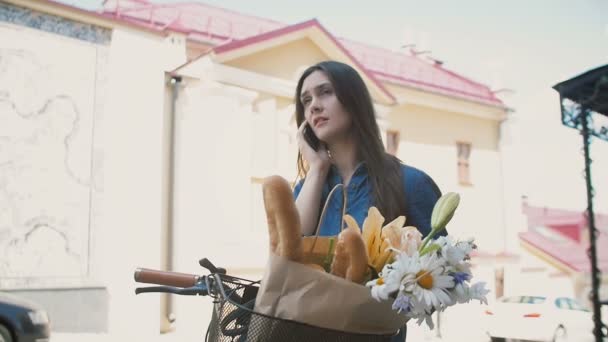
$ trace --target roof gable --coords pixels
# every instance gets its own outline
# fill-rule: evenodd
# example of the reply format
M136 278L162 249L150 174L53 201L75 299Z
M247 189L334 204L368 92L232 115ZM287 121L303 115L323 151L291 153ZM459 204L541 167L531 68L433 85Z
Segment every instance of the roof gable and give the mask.
M224 63L224 64L244 70L249 70L261 74L275 77L286 80L296 81L303 70L307 67L311 65L331 58L310 39L305 37L300 39L287 42L283 44L233 59Z
M384 104L392 104L395 100L393 96L358 60L354 58L347 49L320 24L317 20L313 19L308 21L271 31L255 36L221 45L213 49L214 60L221 63L227 63L238 58L281 46L298 40L307 39L311 41L321 51L330 59L339 61L350 65L357 70L366 83L374 100L379 103ZM314 59L305 64L309 65L314 64L319 61Z

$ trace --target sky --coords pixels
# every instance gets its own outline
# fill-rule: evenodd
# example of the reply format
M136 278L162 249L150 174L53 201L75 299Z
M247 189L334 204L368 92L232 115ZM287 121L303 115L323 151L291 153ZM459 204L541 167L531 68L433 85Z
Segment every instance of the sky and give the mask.
M557 92L550 88L555 84L591 69L608 63L608 0L523 0L501 1L479 0L443 1L384 0L380 1L338 0L275 1L271 0L205 0L204 3L286 23L295 23L315 18L335 35L391 49L398 49L405 44L415 44L419 50L430 50L432 57L444 61L444 67L489 86L492 90L511 89L501 97L513 111L504 131L504 149L507 188L513 192L511 196L527 195L531 203L564 208L583 209L586 205L581 152L582 139L576 131L561 125ZM592 143L593 177L597 193L596 202L608 214L608 142L596 140ZM88 8L99 6L101 0L61 0L67 3ZM173 0L155 2L179 2Z

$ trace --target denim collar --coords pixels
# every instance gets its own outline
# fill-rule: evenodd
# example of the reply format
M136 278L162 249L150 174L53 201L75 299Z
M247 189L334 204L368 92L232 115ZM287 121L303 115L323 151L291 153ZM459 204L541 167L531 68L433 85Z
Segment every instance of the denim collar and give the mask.
M348 186L351 187L360 187L365 181L367 179L368 173L367 167L365 166L365 162L360 162L356 167L353 176L352 176ZM343 180L338 171L336 167L333 164L330 169L329 178L329 183L333 186L339 184L343 184Z

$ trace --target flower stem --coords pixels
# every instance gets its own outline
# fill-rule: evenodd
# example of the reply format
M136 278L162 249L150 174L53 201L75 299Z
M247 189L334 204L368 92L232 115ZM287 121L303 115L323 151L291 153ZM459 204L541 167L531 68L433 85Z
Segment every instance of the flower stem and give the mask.
M445 226L441 226L443 227L439 227L436 229L432 229L430 233L425 237L420 247L419 248L419 252L423 250L431 239L438 233L442 230L445 229Z

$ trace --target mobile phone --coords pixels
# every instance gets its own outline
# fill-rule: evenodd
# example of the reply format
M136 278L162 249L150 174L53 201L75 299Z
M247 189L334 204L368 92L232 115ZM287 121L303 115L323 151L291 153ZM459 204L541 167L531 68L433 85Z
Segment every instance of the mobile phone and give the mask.
M320 145L320 141L313 131L311 127L310 128L310 124L306 123L303 134L306 141L313 150L318 151Z

